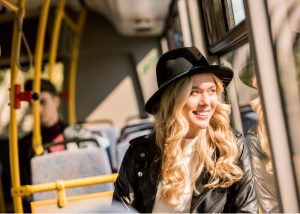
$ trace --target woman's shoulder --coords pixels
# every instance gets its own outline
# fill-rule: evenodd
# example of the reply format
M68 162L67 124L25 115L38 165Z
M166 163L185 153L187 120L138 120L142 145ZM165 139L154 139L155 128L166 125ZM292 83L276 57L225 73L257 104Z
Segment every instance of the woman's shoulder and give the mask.
M245 138L243 134L238 130L234 129L232 129L232 134L233 132L234 139L240 151L240 148L241 150L244 145L245 139Z
M258 124L255 124L251 126L250 127L247 131L247 136L257 136L257 132Z
M150 135L146 135L140 136L129 141L130 145L133 146L138 146L147 145L145 144L149 143L150 139L152 136L152 134L148 134Z
M238 154L239 152L238 156L240 160L243 160L248 154L248 149L246 145L245 147L245 138L241 132L237 130L233 129L232 132L233 132L235 141L238 149Z
M155 133L151 133L153 134L150 134L138 137L133 139L129 142L130 146L129 148L132 152L137 153L138 151L141 155L143 153L147 154L151 153L155 153L155 151L159 150L155 142Z
M129 141L130 147L136 148L141 147L148 147L153 143L155 138L154 134L150 134L146 135L140 136Z
M149 134L151 135L146 135L142 136L132 139L129 143L130 145L125 154L122 165L128 165L133 166L134 169L139 169L142 167L150 165L146 163L148 163L153 162L159 158L161 153L158 147L155 142L155 135L153 134Z

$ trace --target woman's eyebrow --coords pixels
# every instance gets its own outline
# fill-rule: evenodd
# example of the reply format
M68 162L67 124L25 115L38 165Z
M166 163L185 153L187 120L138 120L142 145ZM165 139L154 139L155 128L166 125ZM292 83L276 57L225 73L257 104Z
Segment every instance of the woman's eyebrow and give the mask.
M211 85L208 89L216 88L216 85ZM192 89L201 89L197 86L192 86Z

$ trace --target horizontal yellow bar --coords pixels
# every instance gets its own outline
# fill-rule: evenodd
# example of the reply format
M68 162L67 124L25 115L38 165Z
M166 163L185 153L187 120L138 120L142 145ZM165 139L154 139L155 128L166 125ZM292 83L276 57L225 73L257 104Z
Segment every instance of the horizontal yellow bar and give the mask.
M88 194L80 195L69 197L67 199L68 202L74 202L82 200L88 200L88 199L108 196L112 196L113 195L113 191L107 191L105 192L94 193ZM48 199L50 200L35 201L30 203L36 206L44 205L55 204L57 203L57 199Z
M63 17L66 24L70 27L72 31L77 33L78 31L79 33L79 26L77 26L73 20L65 13L64 13Z
M1 5L8 9L14 13L17 13L19 9L18 6L8 0L0 0L0 5Z
M100 184L111 182L115 182L117 178L118 174L119 173L113 173L115 174L107 175L94 176L92 177L83 178L68 180L64 180L64 186L67 190L67 188L72 188L84 186ZM34 193L47 191L56 190L56 185L55 181L50 183L39 184L33 185L29 185L27 186L30 193Z
M101 198L105 197L109 197L113 195L113 191L106 191L108 192L103 192L87 194L75 196L69 197L67 198L67 202L74 202L88 200L93 199L97 199L101 200ZM34 201L30 203L31 205L32 213L37 213L36 207L40 207L49 205L53 205L57 206L57 199L48 199L50 200Z

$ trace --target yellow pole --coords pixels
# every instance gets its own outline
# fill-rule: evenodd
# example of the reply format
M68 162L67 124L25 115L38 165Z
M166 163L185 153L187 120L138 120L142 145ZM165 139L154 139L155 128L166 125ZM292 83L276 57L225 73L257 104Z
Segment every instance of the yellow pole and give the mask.
M59 0L59 2L56 11L56 15L54 23L52 35L51 40L49 58L49 80L52 81L53 81L54 73L54 65L56 60L57 52L58 42L61 26L62 21L64 13L65 0Z
M47 26L48 11L49 13L50 0L44 0L43 5L40 16L39 23L37 38L36 44L35 61L34 79L33 86L33 91L39 94L40 92L40 84L41 72L43 53L44 43L46 24ZM39 100L34 100L33 103L33 111L34 123L32 141L32 146L35 153L39 155L43 153L42 139L41 135L40 122L40 118L39 114L40 104Z
M15 104L15 90L14 86L17 82L18 70L16 61L17 57L20 53L21 37L21 33L18 26L22 26L23 23L24 13L25 0L19 0L18 4L19 10L16 18L14 22L13 33L11 60L11 72L10 103L10 117L9 142L10 150L9 148L10 159L11 175L12 185L12 189L20 188L20 174L19 168L18 145L18 133L16 113ZM21 196L15 195L17 196L13 196L14 211L18 213L23 213L22 200Z
M72 19L65 13L63 18L65 23L71 28L73 32L78 32L78 25L77 27L76 23L74 23Z
M14 13L16 13L17 15L18 11L18 6L8 0L0 0L0 5L4 6L6 8Z
M80 38L83 27L84 26L87 12L87 10L84 6L81 10L78 22L78 31L75 35L73 41L71 58L69 82L69 121L70 125L72 125L76 123L76 119L75 100L76 77L77 69L78 58L80 45Z

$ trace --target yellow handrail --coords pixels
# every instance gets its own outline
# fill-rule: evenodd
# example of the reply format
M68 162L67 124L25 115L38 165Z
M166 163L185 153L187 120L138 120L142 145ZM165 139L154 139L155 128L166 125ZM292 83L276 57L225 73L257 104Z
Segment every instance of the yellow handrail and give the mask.
M44 44L45 32L50 4L50 0L44 0L43 2L43 6L41 12L39 22L37 39L36 43L35 62L34 78L33 87L33 91L39 94L40 92L40 84L41 72L43 53ZM33 111L34 123L32 141L32 146L35 153L39 155L43 153L42 139L41 134L40 121L40 117L39 112L40 104L39 100L34 100L33 103Z
M57 52L58 42L61 26L62 21L64 14L65 0L59 0L58 6L57 6L55 19L52 33L51 40L49 58L49 80L52 81L53 81L54 75L54 65L56 60Z
M20 54L21 36L21 31L20 33L19 28L23 23L25 4L25 0L19 0L18 5L18 10L17 17L14 22L13 33L12 47L11 56L11 73L10 104L10 111L9 146L11 174L12 185L12 189L20 187L20 176L19 167L18 146L18 137L17 122L15 104L15 84L17 83L18 71L16 60L18 55ZM21 213L23 212L22 201L22 197L18 196L13 197L14 209L15 212Z
M78 30L75 35L73 41L72 50L71 61L69 79L69 106L68 104L69 110L69 124L72 125L76 123L76 117L75 102L75 98L76 78L77 68L79 51L80 43L80 38L83 27L85 23L86 18L87 10L84 6L81 10L78 22Z
M66 24L71 28L73 32L78 32L79 30L79 29L75 22L74 22L65 12L63 17Z
M107 205L110 206L111 201L107 201L107 199L107 197L112 197L113 195L113 191L108 191L104 192L92 193L88 194L80 195L68 197L66 200L67 203L71 202L71 204L69 207L73 205L74 202L90 200L90 199L93 200L97 198L99 206L101 206L103 205L107 202L106 206ZM59 203L58 199L51 199L47 200L37 201L31 202L31 209L32 213L35 213L48 211L49 210L45 207L47 209L41 210L40 208L44 206L47 206L57 204ZM100 200L104 199L104 203L104 204L102 203L103 201ZM58 211L62 211L64 210L60 210ZM61 208L63 207L58 207ZM68 212L70 211L65 211Z
M60 207L64 207L66 205L66 201L67 201L65 189L93 185L107 183L111 182L111 184L115 182L118 176L118 172L113 174L96 176L83 178L68 180L58 180L54 182L45 183L41 184L29 185L22 186L16 189L13 189L12 192L13 197L19 196L27 196L34 193L49 191L53 190L57 190L58 194L58 203Z
M119 173L113 173L115 174L106 175L102 175L84 178L75 179L69 180L63 180L64 184L65 189L92 185L101 184L111 182L115 182L117 178L118 174ZM56 190L56 182L51 182L47 183L41 184L29 185L25 186L28 188L28 192L33 193L35 193L47 191Z
M19 9L18 6L19 5L16 5L8 0L0 0L0 5L1 5L8 9L14 13L15 13L17 14Z

